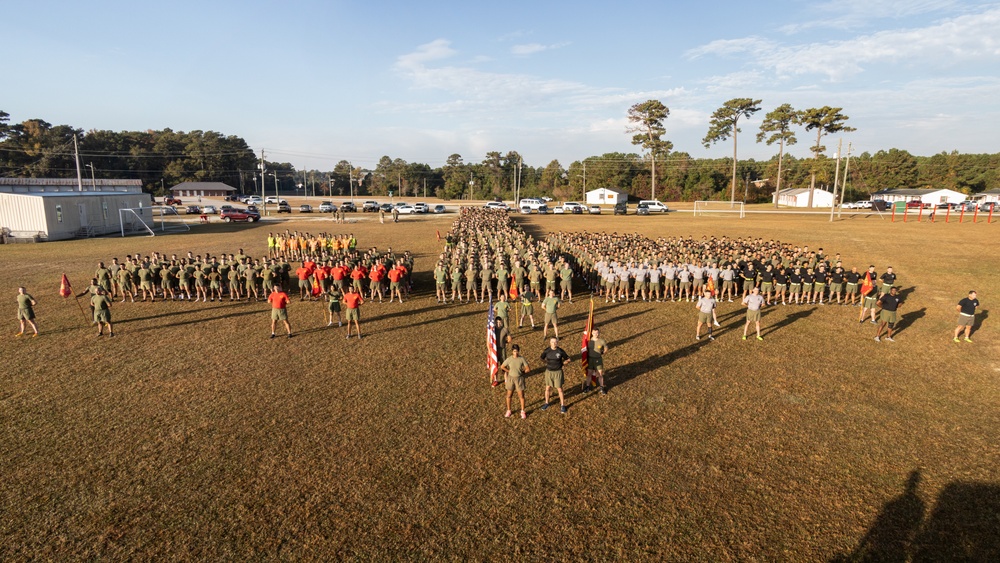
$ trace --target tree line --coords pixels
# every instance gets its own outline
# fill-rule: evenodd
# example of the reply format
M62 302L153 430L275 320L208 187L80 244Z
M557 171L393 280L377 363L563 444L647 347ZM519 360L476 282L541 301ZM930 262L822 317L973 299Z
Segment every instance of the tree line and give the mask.
M695 158L685 151L674 151L671 142L663 138L669 110L655 99L634 106L628 112L634 144L644 149L644 154L615 152L587 157L565 166L556 159L543 166L531 166L515 151L492 151L469 160L452 153L440 167L383 156L372 169L341 160L330 170L298 170L290 163L265 160L262 179L259 158L242 137L209 131L176 132L170 129L139 131L89 130L32 119L12 124L8 113L0 111L0 177L73 177L77 174L72 137L78 138L83 177L140 179L147 192L161 195L173 185L184 181L223 182L245 193L273 192L276 182L280 193L315 193L338 198L350 195L441 197L447 199L512 199L517 189L522 197L550 196L558 200L583 199L585 190L605 187L622 190L637 198L655 197L665 201L726 200L768 203L777 187L831 188L836 175L836 162L821 144L824 136L850 131L840 108L825 107L798 113L785 103L767 114L756 136L757 143L778 144L778 153L768 160L737 159L738 122L759 110L760 99L738 98L727 102L713 115L704 145L733 139L734 158ZM866 199L880 189L929 187L954 189L969 195L1000 186L1000 154L964 154L953 151L920 157L896 148L851 155L844 199ZM795 127L816 136L811 159L786 155L786 147L797 142ZM842 159L839 174L843 182L845 163Z

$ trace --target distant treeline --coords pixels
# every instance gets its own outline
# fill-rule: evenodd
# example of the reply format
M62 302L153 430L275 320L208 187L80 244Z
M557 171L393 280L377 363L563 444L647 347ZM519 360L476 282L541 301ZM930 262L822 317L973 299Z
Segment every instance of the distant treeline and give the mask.
M148 192L162 194L164 189L184 181L221 181L248 193L260 191L260 159L242 137L210 131L88 131L33 119L10 125L8 113L0 111L0 177L73 177L76 173L72 136L77 135L84 177L140 179ZM267 161L265 181L269 193L276 183L283 194L300 188L320 194L340 196L350 194L350 184L358 195L409 195L483 199L495 196L511 199L519 182L523 197L548 195L560 200L582 198L584 190L606 187L621 189L636 197L650 197L650 168L648 160L633 153L609 153L572 162L566 168L556 160L537 168L523 162L518 152L491 152L478 161L467 161L459 154L448 155L445 165L436 167L383 156L373 169L360 167L342 159L331 171L297 170L289 163ZM931 156L915 156L903 150L893 149L850 155L846 199L867 198L871 192L889 188L947 188L971 194L1000 186L1000 154L978 154L942 153ZM657 198L668 202L730 198L732 159L693 158L685 152L676 151L657 157ZM737 167L738 187L735 199L750 202L770 201L777 177L777 155L768 161L740 160ZM808 187L812 169L816 166L818 187L830 189L837 171L835 159L798 158L785 154L782 188ZM841 158L840 173L841 182L847 162Z

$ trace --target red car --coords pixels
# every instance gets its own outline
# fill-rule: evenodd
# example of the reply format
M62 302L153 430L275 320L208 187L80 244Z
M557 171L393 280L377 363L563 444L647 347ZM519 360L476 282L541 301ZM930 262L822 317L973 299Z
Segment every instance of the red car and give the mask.
M907 202L906 207L908 209L912 209L929 208L931 204L926 204L919 200L912 200Z
M172 197L168 196L164 198L164 205L182 205L182 201L179 199Z
M260 220L260 216L258 212L248 209L229 208L222 211L220 216L222 220L226 222L243 221L252 223Z

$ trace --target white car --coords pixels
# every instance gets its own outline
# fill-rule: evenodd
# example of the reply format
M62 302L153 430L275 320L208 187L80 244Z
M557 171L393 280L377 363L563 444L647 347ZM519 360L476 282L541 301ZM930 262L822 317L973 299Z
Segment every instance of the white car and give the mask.
M533 210L536 210L547 204L541 199L535 198L522 198L519 203L519 208L527 207Z
M244 203L248 205L260 205L264 202L263 201L259 196L249 196L251 197L247 197Z
M644 205L648 208L650 212L660 212L665 213L669 211L668 207L664 204L656 200L641 200L638 205Z
M520 208L520 212L521 214L530 215L532 211L531 207L525 206L524 206Z
M509 206L502 202L492 201L487 203L483 206L488 209L495 209L507 211Z
M275 204L279 203L279 198L276 196L266 196L264 199L264 203L267 204Z
M429 213L430 209L428 205L422 202L418 202L413 205L415 212L420 213Z
M566 212L571 213L578 208L582 211L586 211L586 206L578 202L574 202L563 202L562 206Z
M591 205L589 208L589 213L592 214L601 214L601 207L597 205Z
M418 213L415 207L409 204L404 203L396 206L396 211L400 214L413 214Z
M207 205L202 208L202 214L217 214L218 212L217 208L216 207L211 205Z
M557 206L553 208L552 213L557 214L565 214L565 210L563 206Z

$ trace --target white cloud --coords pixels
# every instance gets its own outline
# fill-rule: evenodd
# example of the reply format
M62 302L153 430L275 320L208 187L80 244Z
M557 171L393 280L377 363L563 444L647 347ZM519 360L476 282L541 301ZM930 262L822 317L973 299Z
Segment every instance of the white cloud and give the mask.
M908 63L938 66L976 60L995 60L1000 57L1000 43L996 32L1000 27L1000 8L991 8L981 13L958 16L926 27L883 31L845 40L798 44L781 44L754 36L740 39L718 40L690 50L686 54L689 59L712 55L721 56L750 55L750 65L770 69L780 78L806 74L825 75L830 81L839 81L864 71L867 66L879 63Z
M397 67L402 69L411 68L418 68L427 62L444 59L452 56L456 53L450 46L450 41L443 39L438 39L428 43L424 44L418 47L416 51L398 57L397 62Z
M512 46L510 50L511 54L518 56L526 56L548 50L561 48L570 44L567 42L545 45L539 43L521 44Z
M797 33L817 28L854 29L864 26L880 19L898 19L947 10L953 10L958 3L954 0L832 0L827 2L813 6L811 10L816 19L784 25L779 29L786 33Z

